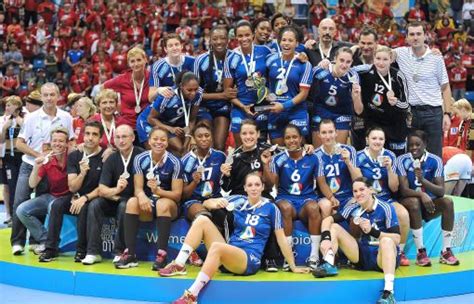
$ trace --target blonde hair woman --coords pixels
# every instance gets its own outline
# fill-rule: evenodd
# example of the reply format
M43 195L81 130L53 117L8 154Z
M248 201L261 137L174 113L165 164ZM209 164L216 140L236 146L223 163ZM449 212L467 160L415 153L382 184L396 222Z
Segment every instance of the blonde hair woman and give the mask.
M77 116L73 119L73 128L75 133L77 145L83 143L83 132L85 122L90 118L96 113L97 109L95 105L91 99L87 97L81 97L76 103L75 107Z

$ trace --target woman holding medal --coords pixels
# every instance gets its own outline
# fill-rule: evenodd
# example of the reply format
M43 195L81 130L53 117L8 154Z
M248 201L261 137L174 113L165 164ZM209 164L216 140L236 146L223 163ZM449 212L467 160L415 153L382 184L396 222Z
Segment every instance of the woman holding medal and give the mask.
M261 45L256 45L253 43L254 37L251 25L247 20L240 20L235 27L235 33L239 46L234 52L227 57L224 66L224 89L237 87L237 97L230 100L232 104L231 117L231 129L237 146L241 145L242 141L239 135L242 121L246 119L255 119L258 125L262 137L266 142L267 120L267 115L263 113L259 114L255 113L253 107L258 99L257 92L258 88L257 85L263 84L266 76L266 67L265 62L267 55L272 52L268 47Z
M131 126L135 131L136 127L136 118L141 111L149 104L148 99L150 72L146 69L147 61L147 57L145 52L140 47L135 47L127 52L127 60L130 70L105 82L103 86L104 88L114 90L118 96L118 100L119 112L124 124Z
M229 87L225 90L223 88L223 73L224 63L227 57L232 51L227 49L228 41L228 33L225 27L219 26L213 28L210 33L210 51L200 55L196 59L193 73L199 77L200 85L204 89L203 99L199 109L198 120L209 120L213 126L213 140L214 148L224 152L229 126L230 106L228 101L237 96L237 89Z
M36 247L34 253L39 255L45 248L45 244L47 237L47 232L43 224L42 219L47 215L50 204L59 197L67 196L70 198L69 190L67 180L67 161L68 133L67 129L61 128L56 128L51 133L51 145L52 151L49 153L36 158L29 180L29 186L34 189L43 178L47 178L50 186L48 193L40 195L23 203L17 208L16 213L19 219L29 231L34 240L40 245Z
M151 270L157 270L163 268L166 264L168 241L170 233L171 223L178 215L178 207L182 196L183 182L183 170L181 161L167 150L169 144L168 137L168 130L156 126L151 132L149 138L150 151L146 151L136 156L134 160L134 184L135 196L128 201L124 221L125 243L128 250L124 251L119 260L115 265L118 269L134 267L138 267L138 261L135 254L136 246L136 241L139 225L139 214L148 220L156 216L156 223L158 231L158 249L156 259Z
M142 143L147 136L147 129L157 126L168 131L170 150L180 156L189 150L189 146L191 141L191 136L190 132L194 127L200 104L203 94L203 90L199 85L199 81L196 75L191 72L186 71L177 75L176 86L173 90L173 94L170 98L160 95L156 99L151 106L149 115L146 118L149 126L145 123L141 123L147 110L139 118L138 134Z
M369 70L359 73L363 108L363 115L366 129L368 130L375 126L380 126L386 135L385 148L389 149L394 152L397 156L405 153L406 147L406 136L408 132L407 120L409 112L409 106L407 98L408 91L407 90L405 76L398 70L390 66L391 60L391 49L384 46L378 48L375 52L374 59L374 63Z
M377 197L393 205L399 220L401 236L400 245L400 266L409 266L409 260L405 257L404 249L409 229L409 216L405 207L393 199L394 195L398 191L399 183L395 162L396 158L395 154L391 151L384 148L385 138L385 133L380 127L373 127L367 131L366 141L367 145L365 149L357 152L356 165L360 169L363 177L373 180L372 186Z
M320 122L324 119L329 119L334 122L337 130L337 143L346 144L349 135L350 125L354 111L358 114L362 113L361 91L358 74L351 66L353 59L353 53L349 47L342 47L337 50L335 56L335 63L327 69L320 66L314 68L313 72L316 91L315 96L312 96L313 100L312 135L313 146L318 147L322 144L318 135Z
M266 61L268 72L270 94L266 97L272 104L271 111L268 115L268 129L272 142L283 146L283 128L290 123L299 127L301 132L305 138L309 132L309 118L307 110L306 99L308 95L312 80L311 78L312 68L309 62L301 62L296 56L296 47L298 43L298 32L293 26L286 26L280 30L278 41L280 45L277 49L277 53L272 54Z
M454 222L454 208L452 199L445 196L444 185L443 166L442 161L438 156L426 151L427 141L426 135L423 131L415 130L408 135L407 140L407 146L409 153L401 155L397 159L397 166L400 182L401 203L408 211L410 218L410 227L412 231L415 244L418 251L416 259L416 264L423 267L431 266L431 261L424 247L423 236L423 220L426 222L441 215L442 243L442 250L440 256L439 262L443 264L452 265L459 265L459 261L453 254L451 250L451 245L453 236Z
M0 119L0 148L3 144L3 147L0 152L1 157L0 162L2 163L0 172L3 186L3 194L6 212L6 219L4 224L11 224L12 206L14 201L16 185L17 183L19 170L21 165L23 153L19 152L16 148L16 139L24 122L22 110L23 104L21 100L18 96L10 96L5 99L5 110L4 114Z
M299 219L303 221L308 229L311 240L311 251L307 261L307 266L313 269L316 269L319 259L319 252L321 218L318 202L318 196L315 192L314 186L319 168L318 157L313 154L307 154L303 149L303 134L297 126L290 124L285 127L283 133L286 150L278 154L272 159L264 154L262 157L264 165L264 178L269 180L277 189L277 196L275 200L282 214L286 240L291 249L293 246L293 221ZM286 260L283 266L283 271L289 271L289 266Z
M245 177L244 182L246 195L237 195L226 198L208 199L208 205L215 209L226 208L230 205L233 206L233 222L235 229L228 241L220 234L216 226L206 217L199 217L193 223L184 241L180 251L175 261L169 264L159 272L160 276L168 277L187 274L185 265L190 253L204 241L208 250L208 254L203 266L196 279L189 289L185 290L183 295L172 303L197 303L198 296L201 291L221 267L227 272L239 275L254 275L260 268L260 261L266 244L270 235L275 235L284 256L288 261L292 272L297 273L308 273L309 269L296 266L291 249L286 243L281 222L281 215L277 207L269 200L261 196L265 186L261 176L255 173L251 173Z
M150 89L148 95L148 99L151 103L157 98L158 94L168 97L172 97L172 87L177 85L177 75L186 71L194 71L195 58L194 57L183 54L183 42L178 34L172 33L163 38L163 48L167 55L166 57L160 59L154 63L151 68L151 73L149 81L149 85Z

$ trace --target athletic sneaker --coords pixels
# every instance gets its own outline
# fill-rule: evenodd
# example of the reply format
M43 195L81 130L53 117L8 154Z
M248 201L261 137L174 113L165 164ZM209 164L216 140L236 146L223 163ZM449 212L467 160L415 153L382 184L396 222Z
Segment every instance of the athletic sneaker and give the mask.
M450 265L454 265L452 266L458 265L460 264L459 260L454 256L450 248L447 248L446 251L442 252L441 253L441 254L439 262L443 264Z
M336 266L329 264L328 262L324 261L324 262L320 264L317 268L313 270L313 276L317 278L322 278L330 276L335 276L338 274L338 270Z
M400 266L409 266L410 264L410 262L406 256L404 251L401 251L400 256Z
M114 256L112 263L115 264L119 261L120 261L121 254L118 254Z
M102 259L101 255L89 255L89 254L82 260L82 264L87 265L92 265L96 263L98 263L102 261Z
M278 268L275 260L273 259L266 259L265 262L265 271L273 273L274 272L278 272Z
M194 266L201 267L203 265L203 261L199 256L196 251L193 251L190 255L188 259L189 263Z
M46 249L45 249L41 255L39 257L39 262L50 262L54 260L58 257L58 253L52 250Z
M44 251L44 244L30 244L28 247L29 251L34 253L39 249L43 248Z
M81 263L84 258L86 257L86 253L82 252L76 252L76 255L75 253L74 259L75 263Z
M426 267L430 267L431 265L431 261L427 255L425 247L418 250L418 251L416 259L416 264L419 266Z
M24 246L20 245L13 245L12 248L12 254L16 256L23 254L24 250Z
M187 290L185 290L184 294L178 299L172 302L172 304L197 304L197 297Z
M139 266L138 265L138 261L136 257L136 256L133 255L133 256L128 253L128 249L126 249L122 254L120 257L119 261L115 263L115 267L118 269L126 269Z
M155 261L152 266L152 270L155 271L156 271L165 267L166 265L166 261L167 253L165 250L159 249L157 253Z
M309 257L306 261L306 265L310 268L312 269L310 270L314 270L318 267L319 261L316 256L315 258L313 255L313 257Z
M291 269L289 264L285 259L283 262L282 269L284 272L288 272L292 270Z
M382 293L381 297L379 299L376 303L379 304L395 304L396 302L394 296L394 295L391 291L385 290Z
M180 275L185 275L187 274L185 265L184 267L178 264L174 261L167 265L163 268L158 271L159 275L163 277L168 277Z

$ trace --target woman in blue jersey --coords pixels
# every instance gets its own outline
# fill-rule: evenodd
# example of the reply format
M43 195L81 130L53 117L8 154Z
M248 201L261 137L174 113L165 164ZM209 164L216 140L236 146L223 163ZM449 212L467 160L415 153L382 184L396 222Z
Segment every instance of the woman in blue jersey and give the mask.
M163 47L167 55L167 56L158 60L152 65L149 83L149 91L148 98L150 102L154 101L159 94L171 98L172 92L171 88L176 84L177 76L180 73L186 71L194 72L194 57L183 54L183 44L181 38L176 33L171 33L163 38Z
M225 162L226 158L225 153L212 149L212 132L211 128L205 121L197 122L192 134L196 144L196 148L185 155L182 160L184 170L183 207L184 214L187 219L192 222L198 215L203 215L210 216L210 213L203 207L202 202L207 199L212 198L221 197L221 188L220 184L221 180L221 165Z
M278 38L281 29L286 26L293 25L291 21L286 17L279 13L277 13L272 17L270 22L272 30L272 39L267 45L274 53L278 52L279 46ZM303 39L303 34L299 31L297 37L298 43L296 47L296 52L304 52L305 48L304 44L300 43Z
M271 32L271 26L270 21L266 18L258 18L253 21L252 26L254 33L254 43L257 45L266 45L269 43Z
M308 136L309 130L309 119L306 102L311 84L312 68L309 62L301 62L296 56L296 47L298 43L298 30L290 25L281 29L278 39L280 46L275 53L268 57L266 64L268 70L268 74L270 94L267 96L267 100L271 101L273 106L268 116L268 129L272 142L283 146L283 128L289 123L299 127L304 137Z
M322 144L314 153L318 158L319 164L319 168L317 180L317 184L320 192L327 200L322 200L319 204L323 219L332 214L334 210L341 210L352 198L352 181L356 178L361 176L360 169L356 167L356 151L352 146L336 143L338 131L333 120L323 119L320 124L319 138Z
M334 122L338 131L337 142L344 144L346 143L349 135L350 125L354 111L358 114L362 113L363 106L361 100L361 89L359 83L359 78L357 72L351 68L353 57L353 52L347 47L343 47L338 49L335 55L335 63L329 66L329 69L325 69L319 66L314 68L314 77L313 82L317 83L316 88L317 88L315 96L312 96L313 106L312 128L313 146L318 147L321 143L318 136L319 126L322 119L330 119Z
M367 147L363 150L357 152L356 164L361 171L362 175L367 178L373 180L373 188L377 197L393 205L399 219L401 240L400 241L400 266L409 266L409 260L405 257L404 249L409 229L409 216L405 207L392 198L398 190L399 186L399 181L395 164L396 158L395 154L391 150L384 149L385 139L385 133L380 127L373 127L367 131L366 137Z
M237 97L230 100L232 104L231 117L231 129L237 146L240 146L242 141L239 136L240 128L242 121L249 118L254 119L257 123L262 137L266 141L267 133L267 113L256 114L253 107L258 98L255 78L266 78L266 67L265 62L267 55L271 53L268 47L260 45L255 45L253 42L254 37L251 25L248 21L243 20L238 22L235 28L235 33L239 46L233 53L227 56L224 67L224 89L236 86L238 91Z
M426 135L423 131L417 130L409 134L407 138L407 146L409 153L399 156L397 160L397 167L400 178L400 184L401 204L408 210L410 218L410 227L412 231L415 244L418 251L416 259L416 264L420 266L431 266L431 261L428 256L423 241L423 230L422 221L428 221L441 215L442 243L442 250L440 256L439 262L448 265L459 265L459 261L453 254L451 250L451 244L453 235L454 221L454 209L453 202L450 198L445 197L444 186L443 167L442 160L437 156L425 150L427 140Z
M264 189L264 184L261 176L255 173L251 173L245 177L245 189L247 196L240 195L223 198L211 199L205 202L211 208L217 209L224 208L233 210L234 231L227 243L213 223L206 217L198 217L193 223L188 233L181 249L175 261L167 266L158 273L162 276L186 275L185 263L190 252L199 246L202 240L208 249L208 254L203 266L196 279L192 285L176 303L196 303L199 294L202 289L210 280L222 265L226 271L239 275L253 275L259 270L261 257L268 238L273 229L283 254L289 263L291 270L296 273L307 273L310 269L296 267L291 249L286 242L281 222L281 215L276 205L261 196Z
M354 198L356 203L346 205L343 210L323 220L321 230L321 251L324 261L312 274L318 278L338 275L338 270L335 264L335 255L339 248L354 265L356 269L365 271L370 270L384 272L384 286L382 294L376 304L383 304L395 303L394 290L395 271L399 264L398 247L400 240L399 226L394 209L392 205L376 197L370 180L364 177L358 177L352 184ZM342 223L351 223L357 225L362 234L359 240L352 236L342 227Z
M223 151L225 147L225 142L228 135L230 111L230 107L229 100L237 97L237 89L229 87L224 90L223 85L223 75L224 63L227 57L232 51L227 49L228 41L228 33L225 27L219 26L213 28L210 33L210 51L199 55L196 59L193 73L199 77L200 85L204 89L203 99L199 109L198 120L209 120L213 126L213 138L214 148Z
M139 116L137 124L137 131L139 136L140 142L146 141L148 130L153 127L157 126L168 131L169 137L169 142L170 150L180 156L188 151L191 138L190 132L194 127L200 104L202 98L203 90L199 86L198 77L191 72L182 72L177 77L177 85L173 90L173 95L169 98L162 95L159 95L150 107L149 112L147 109ZM148 127L143 119L147 119Z
M284 139L286 150L278 154L271 161L271 156L265 153L261 156L264 163L264 174L265 179L270 181L277 189L277 196L275 200L282 214L286 239L289 246L293 247L293 221L300 218L307 227L311 238L311 251L306 264L313 269L317 267L319 256L320 230L321 226L321 217L318 202L318 197L315 192L314 185L317 177L319 164L317 156L313 154L307 154L303 149L303 137L299 128L294 125L290 124L284 128ZM285 263L282 270L288 270L288 265Z
M170 233L171 223L178 215L178 209L182 194L183 184L183 169L180 159L167 151L168 145L168 131L159 127L155 127L151 132L149 138L149 145L151 150L143 152L134 158L134 181L135 197L129 199L126 208L126 213L124 219L124 228L125 242L127 249L122 255L119 260L115 265L118 269L134 267L138 267L138 261L135 255L136 240L139 226L139 216L145 220L150 220L156 216L156 222L158 233L158 249L156 259L151 270L157 270L163 268L166 264L168 241Z

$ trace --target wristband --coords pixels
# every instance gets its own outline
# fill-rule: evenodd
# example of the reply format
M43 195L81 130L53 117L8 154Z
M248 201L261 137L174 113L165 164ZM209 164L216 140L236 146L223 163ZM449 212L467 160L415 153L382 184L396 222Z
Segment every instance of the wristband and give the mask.
M282 103L284 110L288 110L292 108L295 104L294 105L293 99L290 99Z
M90 200L87 194L86 194L83 196L87 199L85 200L88 201Z
M321 241L322 241L326 240L331 241L331 234L329 230L325 231L324 230L321 234Z
M373 237L378 239L379 238L381 233L380 230L376 229L373 227L372 227L369 233L369 235Z

